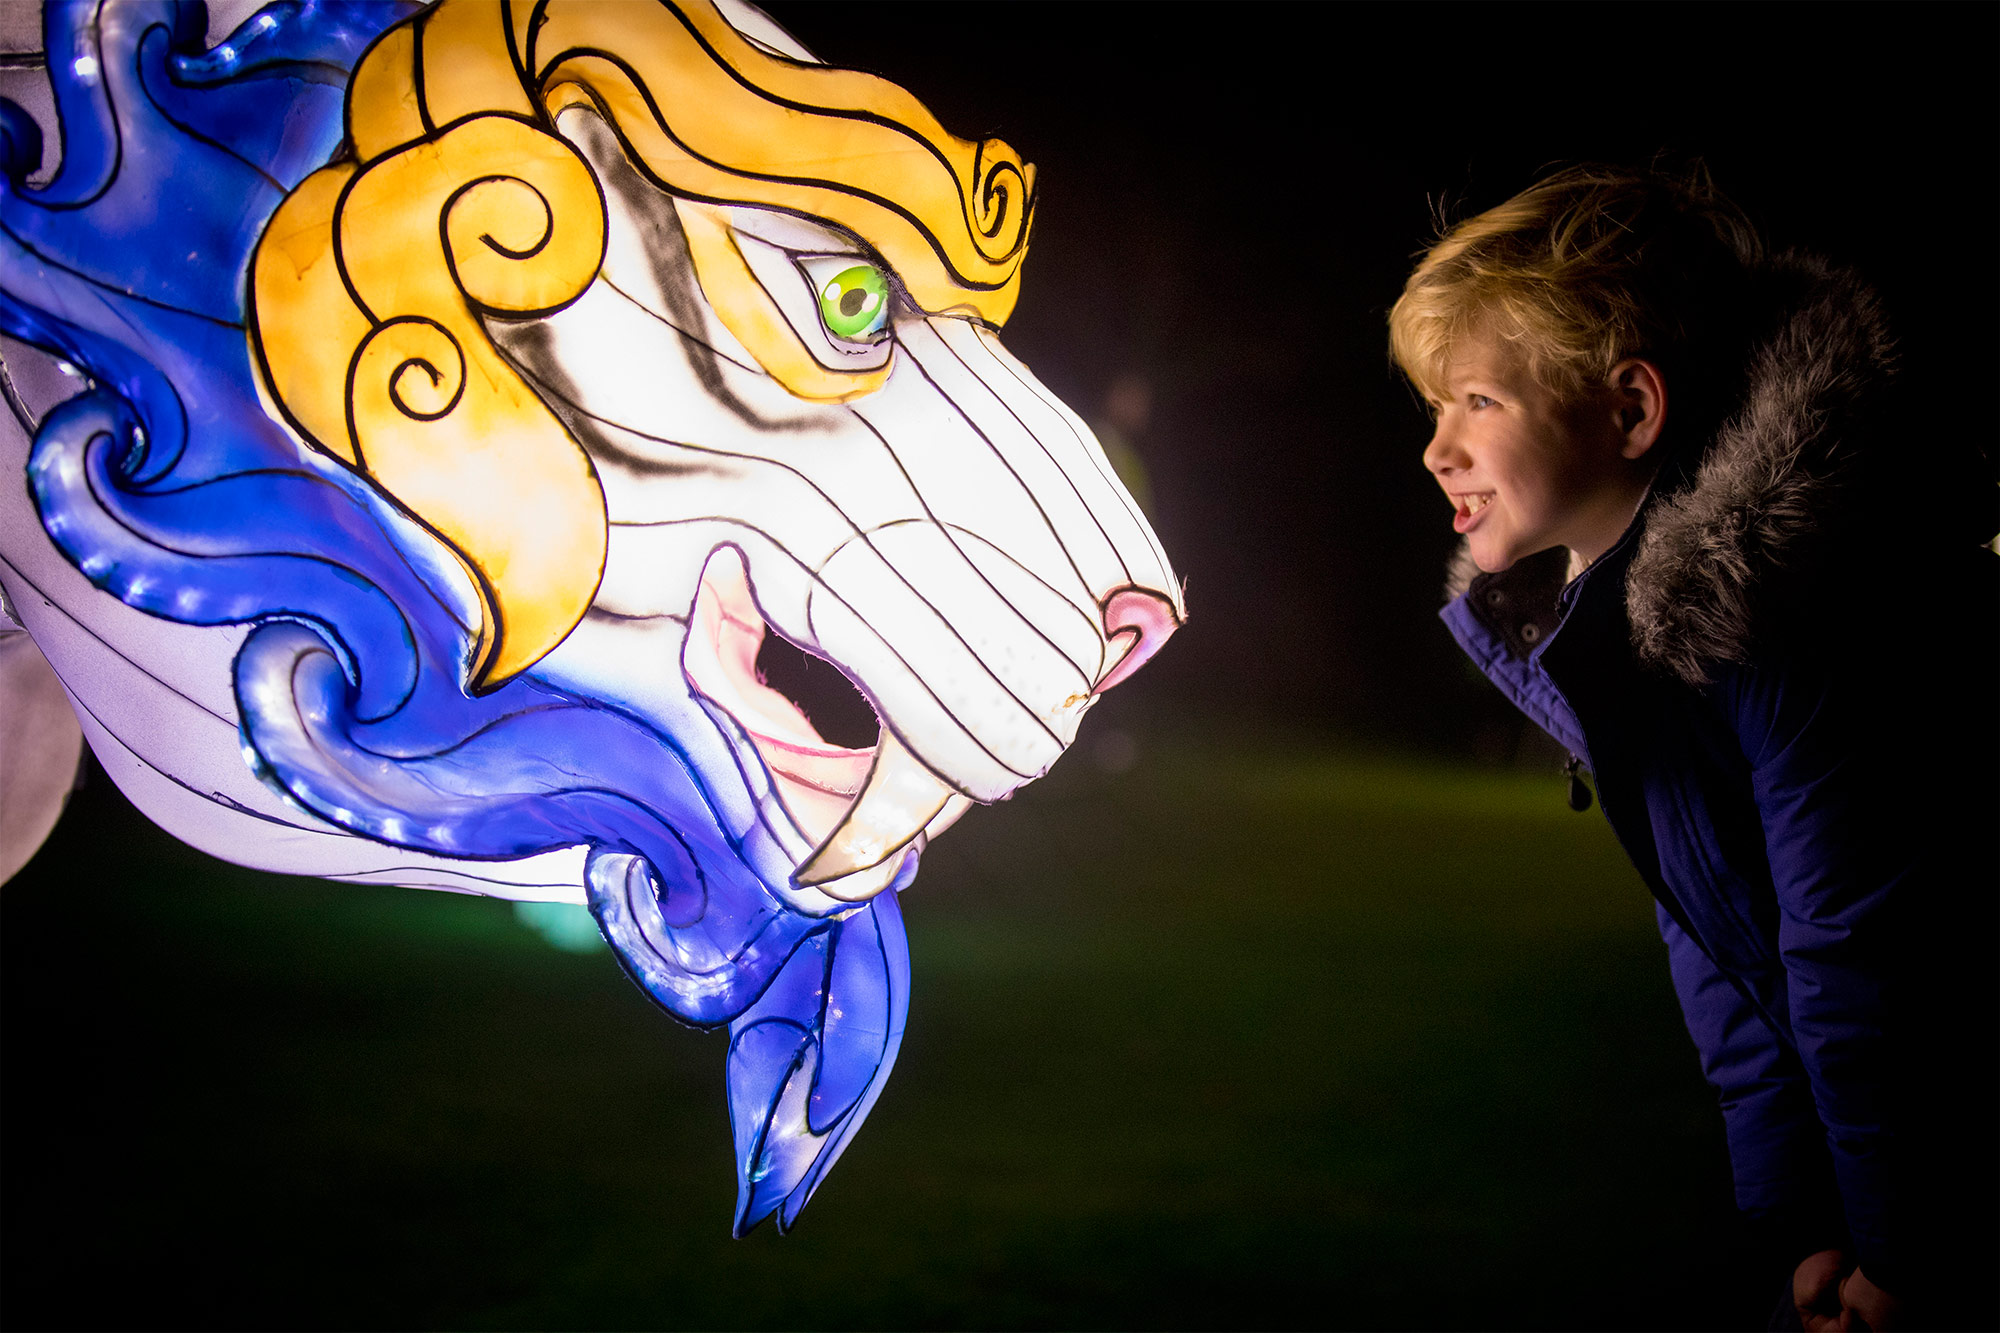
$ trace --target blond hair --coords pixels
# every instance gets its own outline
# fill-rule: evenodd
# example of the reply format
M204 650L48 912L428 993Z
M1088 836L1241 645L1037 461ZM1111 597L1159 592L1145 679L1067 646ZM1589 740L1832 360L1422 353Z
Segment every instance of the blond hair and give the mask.
M1581 164L1556 171L1499 205L1449 227L1421 258L1389 315L1391 357L1428 401L1442 400L1448 366L1467 337L1493 339L1512 347L1535 382L1566 399L1604 380L1617 362L1636 357L1657 362L1675 379L1688 368L1689 354L1726 326L1745 274L1761 258L1761 244L1746 217L1717 191L1700 166L1681 174Z

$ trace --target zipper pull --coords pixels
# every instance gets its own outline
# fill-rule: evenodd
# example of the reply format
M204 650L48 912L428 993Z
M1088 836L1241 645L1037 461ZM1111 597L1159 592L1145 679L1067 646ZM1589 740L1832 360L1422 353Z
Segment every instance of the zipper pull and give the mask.
M1581 813L1588 810L1592 802L1592 792L1582 778L1583 764L1579 757L1572 754L1563 770L1568 779L1567 802L1570 810Z

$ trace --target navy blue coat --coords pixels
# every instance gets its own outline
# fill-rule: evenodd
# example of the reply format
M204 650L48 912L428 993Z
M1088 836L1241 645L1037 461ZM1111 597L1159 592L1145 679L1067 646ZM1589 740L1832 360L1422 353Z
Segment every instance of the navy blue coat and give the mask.
M1871 1278L1893 1292L1935 1290L1943 1282L1943 1209L1993 1212L1991 1152L1992 1048L1996 788L2000 679L1993 662L1991 553L1972 551L1954 565L1977 600L1913 626L1889 603L1898 580L1828 554L1829 545L1855 547L1852 517L1888 494L1854 459L1872 438L1869 407L1888 375L1887 343L1866 291L1818 265L1797 263L1787 304L1760 350L1737 410L1713 437L1669 462L1621 543L1566 585L1567 551L1556 550L1465 581L1442 615L1459 644L1512 701L1592 772L1603 812L1653 894L1683 1014L1724 1113L1738 1202L1792 1262L1821 1247L1850 1246Z

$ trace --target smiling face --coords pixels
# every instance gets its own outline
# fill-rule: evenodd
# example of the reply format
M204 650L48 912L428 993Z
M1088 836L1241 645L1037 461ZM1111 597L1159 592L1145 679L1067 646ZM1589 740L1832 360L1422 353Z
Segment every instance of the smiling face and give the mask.
M1455 510L1454 529L1463 535L1478 567L1497 573L1521 559L1556 546L1566 546L1591 562L1617 542L1644 496L1653 471L1650 446L1657 434L1664 394L1655 369L1643 362L1621 362L1607 384L1566 400L1539 383L1496 339L1477 336L1465 338L1444 374L1442 400L1432 402L1437 427L1422 457Z

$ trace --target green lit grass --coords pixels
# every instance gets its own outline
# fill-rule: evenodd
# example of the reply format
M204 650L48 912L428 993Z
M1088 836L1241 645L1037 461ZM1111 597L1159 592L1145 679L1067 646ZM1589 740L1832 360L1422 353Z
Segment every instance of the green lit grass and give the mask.
M1286 750L1191 746L1146 752L1137 771L1112 778L1078 756L1011 804L974 813L935 847L905 905L915 961L913 1014L898 1069L869 1124L791 1236L726 1237L734 1186L722 1092L722 1040L675 1028L626 983L607 954L562 953L491 901L261 877L205 860L147 827L97 781L31 868L0 892L5 994L5 1322L10 1326L289 1327L1730 1326L1764 1314L1733 1244L1719 1122L1675 1013L1648 899L1599 818L1567 811L1559 781Z

